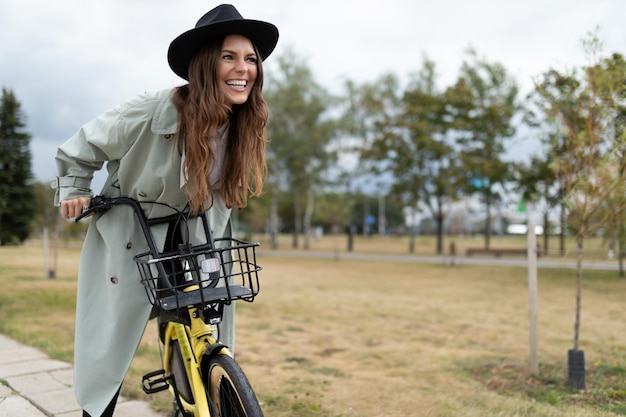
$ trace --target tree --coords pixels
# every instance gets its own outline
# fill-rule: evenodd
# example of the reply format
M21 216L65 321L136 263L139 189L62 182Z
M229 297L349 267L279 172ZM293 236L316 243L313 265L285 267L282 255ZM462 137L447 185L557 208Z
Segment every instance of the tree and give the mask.
M31 223L36 207L32 187L30 183L32 177L31 168L30 135L25 130L25 117L22 113L20 104L12 91L3 87L0 105L0 245L14 244L23 242L29 236Z
M606 106L606 115L604 119L608 133L607 139L615 150L617 176L626 178L626 61L621 54L614 53L610 57L602 59L595 70L601 73L598 87L599 95ZM623 261L626 250L626 232L625 228L626 218L626 211L619 209L626 205L626 184L622 181L617 187L614 193L605 202L604 207L608 220L604 235L609 241L617 243L617 250L619 261L619 270L620 276L624 276L624 268Z
M298 237L304 229L305 236L309 235L310 222L313 212L313 206L316 189L322 179L322 174L336 156L329 150L329 144L336 131L335 121L328 117L329 106L334 102L331 96L315 82L312 72L305 62L297 58L293 51L289 50L277 59L278 70L272 73L271 81L265 94L271 112L268 127L270 142L268 149L270 190L272 194L271 214L272 220L272 236L278 232L277 201L280 190L286 188L292 192L294 204L294 219L293 248L298 247ZM272 247L276 248L276 239L272 238Z
M346 196L341 193L324 193L319 200L318 209L316 210L319 224L323 224L326 225L332 234L334 241L334 246L335 258L338 259L338 253L337 236L341 228L349 224L350 216L350 206L346 204Z
M399 219L400 208L409 207L417 211L426 206L432 209L433 196L441 189L436 186L432 170L444 174L439 168L447 166L445 154L446 147L440 143L437 134L443 130L440 114L443 104L440 96L436 96L434 89L434 63L426 59L422 71L416 75L407 91L402 94L402 88L395 74L385 74L372 83L356 84L348 82L346 86L349 105L344 116L344 125L348 134L352 136L359 159L358 174L381 189L373 199L376 203L369 202L367 196L362 196L364 217L374 221L375 217L371 215L371 207L386 201L385 221L403 229L405 224L404 218ZM409 252L414 252L415 228L410 228ZM364 224L364 233L375 224Z
M566 138L562 135L559 123L552 118L546 117L550 112L549 106L540 93L540 89L536 89L529 94L524 122L531 128L542 131L541 140L543 147L541 154L532 158L529 166L518 165L517 174L518 191L522 191L522 197L527 200L536 202L542 199L546 207L543 213L544 233L544 253L548 253L548 239L551 231L549 225L549 212L555 207L559 206L559 252L562 257L565 253L566 221L567 208L564 203L564 184L556 175L553 162L555 154L565 158L566 152Z
M420 206L427 207L435 220L437 232L436 253L443 253L443 230L445 214L445 204L456 196L460 171L452 140L447 134L450 124L447 117L445 95L437 90L435 64L426 58L420 71L414 75L402 97L391 101L395 107L385 109L386 118L381 118L375 126L375 136L369 145L363 149L363 156L377 162L376 168L383 169L392 177L391 194L398 196L407 207L416 208ZM388 101L393 95L388 91L377 95ZM411 233L409 252L414 252L414 234ZM379 101L374 108L386 108L385 103ZM387 84L388 88L394 84Z
M458 154L454 145L454 138L449 134L452 126L450 118L446 111L446 98L444 93L438 91L436 87L435 63L426 59L421 70L413 79L403 98L403 112L401 125L407 129L407 140L398 151L399 157L395 169L399 181L394 184L393 190L403 194L418 193L414 198L428 208L435 222L437 235L436 246L436 254L443 254L443 244L445 209L447 203L458 198L461 189L460 184L464 178L459 161Z
M592 35L584 43L591 62L589 66L583 68L582 75L574 71L565 74L552 70L543 75L541 82L536 85L536 89L546 103L545 110L548 119L558 122L564 137L563 148L553 154L554 168L564 187L564 200L569 212L568 224L575 236L577 244L577 283L573 349L568 351L569 377L570 385L577 388L585 388L584 352L579 347L584 246L585 238L599 230L619 213L623 213L626 207L623 196L625 177L623 155L626 138L622 131L615 128L617 119L622 113L616 109L616 101L621 103L624 96L624 66L621 64L621 78L617 83L612 71L613 65L605 65L598 57L600 43L596 36Z
M387 158L376 149L377 143L394 134L394 122L399 116L401 100L397 93L400 88L398 79L394 74L388 73L380 77L373 83L357 84L349 80L344 83L346 103L341 120L341 126L345 137L343 151L350 153L359 160L355 170L342 172L348 190L347 194L349 202L354 202L355 198L363 197L361 190L352 190L355 180L360 177L361 184L367 183L369 188L376 187L378 196L388 194L388 184L391 179L389 174L392 168ZM364 221L363 233L366 234L371 225L369 223L372 217L367 212L366 205L362 205L363 212L358 214L353 213L348 230L348 251L353 250L353 237L360 219ZM359 204L354 204L355 210Z
M552 160L549 153L545 153L540 156L533 157L528 165L522 164L518 165L517 172L517 179L518 189L521 193L524 201L534 202L538 202L542 201L545 205L542 214L544 227L543 236L543 252L547 254L549 250L548 240L550 234L549 219L549 215L552 209L558 205L562 200L562 188L556 177L552 164Z
M471 49L467 51L468 58L463 62L458 80L455 85L449 88L446 93L449 117L453 121L463 168L469 177L467 183L469 192L479 193L486 206L485 239L485 248L489 249L491 230L491 207L499 200L498 187L502 188L511 177L510 164L502 160L506 147L507 140L513 137L515 130L513 120L520 108L517 102L518 86L514 79L509 76L505 68L499 63L491 63L478 57L476 52Z

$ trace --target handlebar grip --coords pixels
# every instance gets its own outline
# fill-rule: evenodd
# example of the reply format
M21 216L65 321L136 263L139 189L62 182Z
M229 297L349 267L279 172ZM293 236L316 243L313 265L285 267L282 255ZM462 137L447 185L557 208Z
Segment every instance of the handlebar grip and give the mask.
M112 205L107 197L101 196L95 196L91 198L88 209L83 211L79 216L74 219L75 222L78 222L89 215L93 212L102 212L106 211L112 207Z

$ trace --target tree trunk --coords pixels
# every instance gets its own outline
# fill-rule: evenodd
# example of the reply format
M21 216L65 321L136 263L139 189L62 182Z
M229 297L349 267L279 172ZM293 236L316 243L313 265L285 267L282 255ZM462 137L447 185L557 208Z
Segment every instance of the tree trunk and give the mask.
M309 243L311 232L311 221L314 209L314 194L313 187L310 187L307 194L307 198L304 217L304 249L307 250L310 248L310 241Z
M409 244L409 253L413 254L415 251L415 227L413 224L410 229Z
M292 248L296 250L299 246L299 235L301 234L302 228L301 203L301 198L300 194L297 190L294 194L294 229L292 237Z
M581 310L582 280L583 274L583 249L584 235L578 235L576 239L577 243L577 280L576 303L576 309L574 331L575 329L574 340L574 345L573 349L578 351L579 343L580 320Z
M619 226L619 231L617 239L617 249L618 257L619 271L619 275L620 277L624 277L624 268L623 264L624 254L624 228L623 224Z
M489 197L487 197L486 200L486 209L485 230L485 249L488 250L490 249L491 226L491 202Z
M583 246L585 233L584 228L578 231L576 238L577 246L577 280L576 303L576 309L574 329L574 345L573 349L568 350L568 383L570 387L582 390L585 389L585 368L584 351L579 350L579 339L581 319L580 320L581 312L582 278L583 276Z
M436 253L439 255L443 254L443 237L444 233L443 228L443 215L438 214L436 218L437 230L436 249Z
M443 240L444 232L443 228L444 220L444 216L441 199L437 198L437 212L435 216L436 220L437 233L436 252L439 256L443 254Z
M385 198L382 194L379 196L378 215L378 234L381 235L385 235L386 233L386 225L385 202Z
M561 204L560 217L560 232L559 239L560 237L559 248L560 256L564 256L565 254L565 235L566 231L565 212L565 204L563 203Z
M543 222L544 226L543 235L543 254L547 256L549 249L549 215L548 210L545 210L543 216Z
M347 229L347 235L348 239L347 244L347 250L348 252L352 252L354 247L354 237L356 226L352 224L350 224Z
M275 251L278 247L278 187L272 187L270 203L270 224L271 244L271 248Z

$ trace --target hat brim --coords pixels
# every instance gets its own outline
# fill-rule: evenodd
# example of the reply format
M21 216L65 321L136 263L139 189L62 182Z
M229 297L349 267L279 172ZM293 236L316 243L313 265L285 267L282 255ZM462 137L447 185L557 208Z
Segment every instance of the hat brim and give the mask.
M260 55L261 60L265 60L272 52L275 48L278 40L278 29L271 23L255 20L242 19L219 22L213 24L192 29L180 35L171 42L168 52L168 62L172 70L178 75L188 81L188 70L189 64L194 55L211 41L232 34L239 34L245 36L251 40L258 50Z

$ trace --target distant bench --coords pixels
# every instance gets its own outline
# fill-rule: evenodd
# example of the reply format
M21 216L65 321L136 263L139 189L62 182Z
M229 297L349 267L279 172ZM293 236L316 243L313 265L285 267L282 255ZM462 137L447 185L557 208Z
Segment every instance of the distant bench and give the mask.
M503 255L520 255L527 256L527 249L513 248L496 248L492 249L478 248L468 248L466 251L466 256L470 257L473 255L492 255L499 258ZM537 257L540 257L541 251L537 249Z

